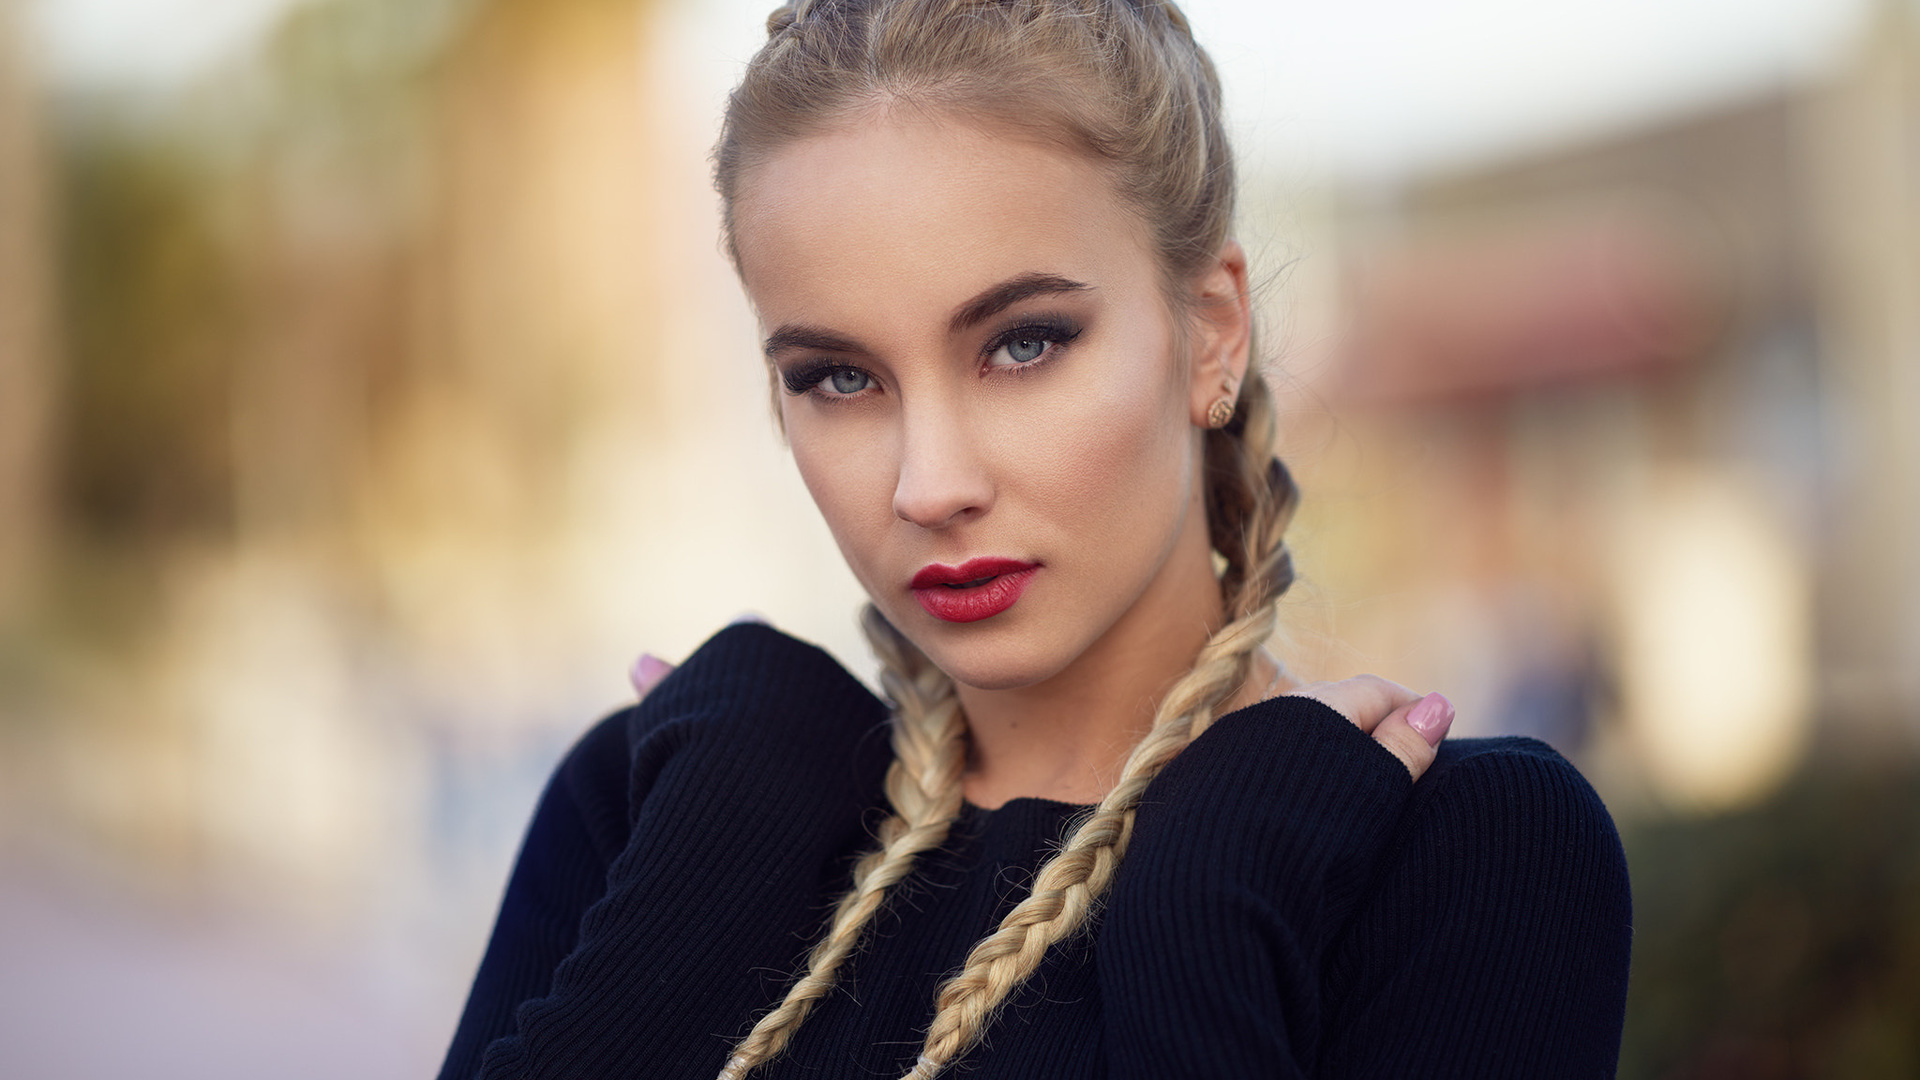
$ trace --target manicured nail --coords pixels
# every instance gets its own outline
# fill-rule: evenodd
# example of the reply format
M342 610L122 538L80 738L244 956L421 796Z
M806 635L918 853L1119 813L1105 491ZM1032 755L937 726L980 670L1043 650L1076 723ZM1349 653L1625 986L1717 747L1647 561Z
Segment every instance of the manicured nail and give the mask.
M1444 737L1454 717L1454 708L1447 699L1438 693L1430 693L1413 706L1407 716L1408 724L1431 745L1436 746Z
M643 653L632 665L629 672L630 682L637 693L643 696L668 675L672 672L674 666L648 653Z

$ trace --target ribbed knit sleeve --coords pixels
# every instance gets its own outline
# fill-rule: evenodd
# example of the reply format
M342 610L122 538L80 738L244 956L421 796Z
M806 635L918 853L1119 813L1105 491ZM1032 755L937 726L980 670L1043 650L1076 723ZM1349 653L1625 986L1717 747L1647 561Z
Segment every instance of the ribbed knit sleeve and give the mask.
M1317 1076L1348 1078L1607 1078L1615 1074L1623 1019L1631 941L1631 901L1625 859L1611 818L1588 782L1560 756L1534 739L1470 740L1446 754L1419 783L1387 847L1393 855L1328 960L1327 998L1336 1004Z
M1542 744L1526 739L1449 740L1416 785L1398 760L1333 710L1305 698L1278 698L1220 718L1149 785L1115 883L1087 934L1057 945L955 1072L988 1080L1269 1077L1332 1079L1610 1077L1618 1051L1630 939L1630 902L1621 847L1605 808L1574 768ZM882 809L881 779L890 760L885 707L823 652L763 627L736 627L720 633L638 705L596 726L558 768L530 828L442 1078L711 1078L754 1017L775 1002L823 923ZM1013 906L1080 807L1019 798L992 812L966 807L947 842L896 889L862 947L766 1080L896 1074L910 1063L943 979Z
M1148 789L1100 931L1098 956L1112 1078L1297 1077L1308 1074L1322 1024L1319 967L1333 936L1364 897L1379 854L1413 782L1401 762L1333 710L1309 698L1280 697L1222 718L1177 757Z
M1100 933L1098 951L1111 1077L1440 1078L1611 1077L1618 1054L1630 940L1626 865L1610 818L1585 779L1547 746L1525 738L1445 742L1434 766L1414 785L1399 761L1335 712L1307 699L1280 698L1226 717L1184 751L1150 787Z
M890 757L883 705L824 652L761 626L737 626L718 634L622 719L629 744L627 841L607 864L598 897L580 916L576 940L551 972L550 985L516 1007L514 1027L486 1047L477 1075L494 1078L714 1075L756 1011L769 1005L824 921L818 898L829 893L867 837L865 820ZM558 933L516 923L509 940L500 938L515 901L511 894L487 962L515 975L500 982L508 992L470 1010L491 1025L512 992L532 987ZM532 829L510 892L562 864L561 875L580 876L569 860L586 858L566 799L548 799ZM534 837L557 837L566 855L534 850ZM466 1074L457 1043L443 1077Z
M627 842L628 732L634 710L625 710L602 721L579 740L553 774L539 802L508 883L493 932L440 1075L440 1080L460 1080L474 1075L486 1045L512 1031L514 1012L523 1001L546 994L555 968L576 944L581 916L605 892L607 867Z

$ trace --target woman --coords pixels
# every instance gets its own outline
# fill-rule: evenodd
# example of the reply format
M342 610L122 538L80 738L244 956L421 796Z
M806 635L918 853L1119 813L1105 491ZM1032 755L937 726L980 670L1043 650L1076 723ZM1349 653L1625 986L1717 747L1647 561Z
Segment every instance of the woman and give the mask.
M825 654L759 625L725 629L631 709L590 731L559 769L536 814L443 1076L1006 1076L1607 1076L1617 1053L1630 929L1624 862L1607 813L1575 770L1542 745L1517 739L1441 742L1452 708L1375 678L1296 688L1262 649L1293 573L1282 538L1296 491L1272 453L1273 405L1252 356L1246 259L1229 234L1234 183L1214 72L1176 7L1155 0L821 0L780 8L730 105L715 161L728 247L761 323L780 416L801 473L871 604L865 617L891 704L881 704Z

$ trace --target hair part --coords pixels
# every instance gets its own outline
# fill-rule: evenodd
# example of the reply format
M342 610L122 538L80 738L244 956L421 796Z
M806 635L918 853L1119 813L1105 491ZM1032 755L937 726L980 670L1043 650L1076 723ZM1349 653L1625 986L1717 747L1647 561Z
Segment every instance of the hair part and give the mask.
M1168 298L1189 313L1191 280L1213 265L1231 235L1235 171L1224 128L1217 74L1177 7L1166 0L794 0L768 17L768 39L731 96L714 160L726 248L739 262L732 213L745 176L783 146L888 109L911 108L1020 129L1095 159L1149 228ZM1159 704L1152 728L1131 753L1115 786L1035 875L1031 891L941 987L912 1080L929 1080L979 1042L1010 995L1031 976L1050 947L1086 929L1125 855L1140 798L1160 769L1213 721L1219 709L1247 680L1256 650L1275 632L1278 600L1294 579L1283 537L1299 492L1274 453L1276 421L1272 393L1257 368L1240 385L1234 419L1203 434L1205 499L1210 543L1226 565L1219 582L1228 619ZM967 730L952 681L869 604L862 622L883 666L882 683L893 705L894 761L884 781L892 809L801 972L782 999L735 1045L720 1080L739 1080L781 1051L848 962L891 888L910 873L919 856L942 845L961 806Z

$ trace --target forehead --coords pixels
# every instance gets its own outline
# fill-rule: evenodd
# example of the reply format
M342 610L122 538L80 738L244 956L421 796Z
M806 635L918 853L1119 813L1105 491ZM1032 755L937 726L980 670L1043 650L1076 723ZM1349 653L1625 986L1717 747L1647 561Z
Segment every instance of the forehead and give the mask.
M744 175L734 206L734 238L743 280L764 320L803 316L811 320L859 317L883 297L889 305L949 305L1018 274L1044 271L1105 287L1149 286L1158 281L1144 225L1119 196L1107 174L1091 159L1028 135L960 121L893 114L846 125L785 146Z

